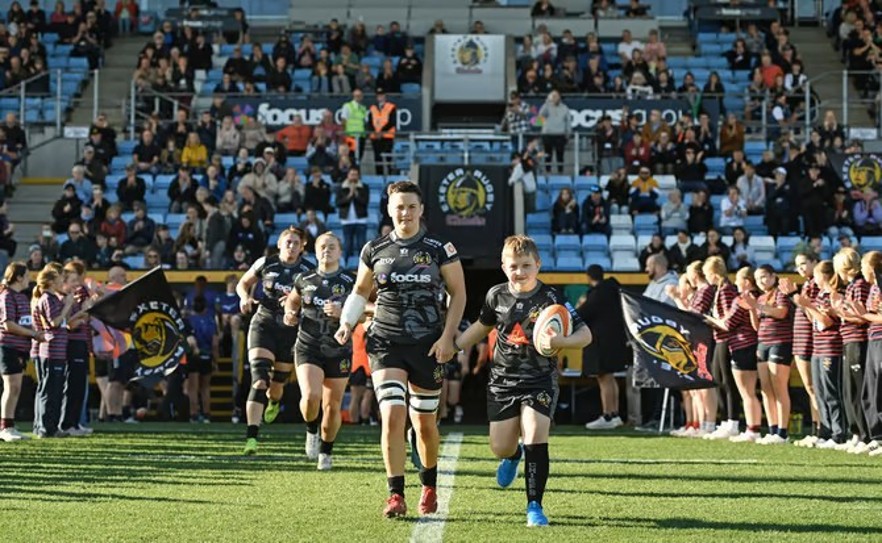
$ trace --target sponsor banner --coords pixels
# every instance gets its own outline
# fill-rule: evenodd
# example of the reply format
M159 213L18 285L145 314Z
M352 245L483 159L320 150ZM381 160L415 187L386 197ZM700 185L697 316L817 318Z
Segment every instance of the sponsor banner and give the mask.
M130 334L139 357L139 365L135 368L134 379L160 378L173 372L182 361L185 353L184 322L169 285L161 268L157 267L121 289L103 298L88 310L91 315L108 326Z
M322 112L326 109L333 111L337 124L342 124L342 106L352 99L347 96L326 96L318 97L261 95L263 96L232 96L226 99L233 109L234 122L241 126L251 119L256 119L270 130L277 130L291 124L295 115L300 115L307 126L320 124ZM405 97L390 95L389 100L398 107L398 132L422 131L422 100L418 97ZM372 98L366 97L363 104L369 107L375 103Z
M577 131L589 131L594 129L604 115L610 116L614 125L619 125L623 120L625 113L622 106L627 106L629 114L635 114L641 126L648 119L650 111L657 109L661 111L663 119L669 124L673 124L684 114L696 115L688 101L681 99L641 99L631 100L613 97L597 97L589 98L566 95L562 101L570 108L573 129ZM536 96L523 98L530 108L530 124L536 128L541 128L542 124L538 114L546 98ZM718 102L711 100L706 100L701 103L701 110L709 115L711 126L717 126L720 113Z
M500 102L504 100L505 92L505 35L435 35L434 87L434 100L442 102Z
M451 242L451 247L444 250L458 252L462 258L484 258L489 256L498 257L498 252L505 238L513 233L513 220L511 192L507 184L507 172L504 166L421 165L420 170L420 184L424 195L426 220L430 231L438 233Z
M882 182L882 155L873 153L838 153L829 155L829 160L833 169L839 177L844 186L852 191L861 192L868 188L879 192Z
M709 369L713 343L712 331L699 315L687 312L643 296L633 295L623 291L620 296L626 325L634 353L634 385L639 388L699 389L713 387L715 383Z

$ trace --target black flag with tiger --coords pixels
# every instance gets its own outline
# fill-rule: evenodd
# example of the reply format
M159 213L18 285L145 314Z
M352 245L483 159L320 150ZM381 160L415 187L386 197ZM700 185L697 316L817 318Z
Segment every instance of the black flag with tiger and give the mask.
M681 310L667 304L642 296L633 295L622 291L621 298L625 322L633 349L634 357L633 380L637 388L699 389L712 387L716 385L709 370L713 340L712 331L699 315Z
M109 326L130 333L139 357L139 364L134 370L134 379L161 378L173 372L182 361L185 351L184 322L170 287L161 268L157 267L121 289L104 297L89 309L89 313Z

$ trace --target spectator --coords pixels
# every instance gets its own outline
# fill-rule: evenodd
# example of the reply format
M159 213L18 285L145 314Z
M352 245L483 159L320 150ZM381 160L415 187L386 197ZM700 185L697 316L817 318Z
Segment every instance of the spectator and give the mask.
M422 78L423 65L419 57L416 56L413 44L408 43L404 52L404 56L400 58L397 68L397 73L399 80L403 83L420 83Z
M512 141L514 146L518 147L522 144L515 138L526 133L530 130L530 110L528 105L522 102L520 95L516 92L511 92L507 109L502 121L502 131L507 132L512 135Z
M178 167L178 173L166 192L169 199L169 213L183 213L187 206L196 203L196 193L197 185L193 180L189 169L185 166Z
M284 58L287 64L294 65L296 64L296 52L288 37L287 33L283 31L280 35L272 50L272 54L273 62L280 58Z
M649 244L643 248L638 258L641 268L645 268L650 257L654 255L663 255L667 259L667 251L664 245L663 239L660 234L656 233L652 235L652 236Z
M652 176L648 167L640 167L638 175L631 184L630 199L629 205L632 216L643 213L656 213L660 210L657 201L659 194L659 187L658 183Z
M727 116L726 121L720 132L720 154L724 156L730 156L735 150L743 151L744 147L745 133L745 126L737 118L735 114L730 112Z
M854 235L854 223L852 211L846 189L840 186L835 190L832 208L832 223L827 232L828 237L833 238L837 238L841 235L846 235L850 237Z
M126 229L125 248L126 254L135 254L143 252L152 242L154 238L156 230L156 223L146 213L146 207L143 202L138 201L133 203L134 216L129 222Z
M620 168L610 174L606 187L612 214L627 213L627 208L629 201L631 188L628 179L627 171L623 168Z
M707 166L700 160L703 155L702 151L697 152L693 147L687 147L684 151L683 160L675 168L675 172L680 190L685 191L692 192L700 190L707 190L707 185L705 181L707 174Z
M26 265L29 271L40 271L47 263L46 259L44 258L42 249L39 244L32 244L28 250L28 257L26 263Z
M331 72L327 64L323 61L319 61L313 69L310 79L310 92L314 94L327 95L334 93L332 81ZM337 66L335 66L335 75L336 71Z
M744 200L738 187L730 187L727 193L727 197L722 200L721 205L720 230L725 233L731 233L733 228L743 226L744 222L744 218L747 214L747 208Z
M97 185L92 188L91 198L88 202L84 202L82 210L83 211L82 218L87 229L86 234L90 234L89 229L94 226L96 231L100 223L104 221L107 211L110 207L110 203L104 196L104 190ZM87 212L91 213L91 220L87 220L86 216Z
M366 64L362 64L355 78L355 89L361 90L363 92L372 92L376 85L375 76L370 72L370 67Z
M822 138L822 144L825 148L833 146L833 141L837 139L844 140L845 138L845 133L843 127L838 124L835 112L831 110L826 110L823 123L817 128Z
M267 73L266 80L266 87L268 92L289 93L292 89L292 80L288 70L286 61L283 57L275 58L274 67Z
M95 266L99 269L109 269L112 265L114 249L109 244L108 237L99 231L95 236L95 244L96 248L95 257Z
M625 29L622 34L622 40L617 47L617 52L623 65L627 63L633 56L633 51L636 49L644 50L644 46L640 41L632 39L632 35L630 30Z
M220 209L218 200L213 196L209 196L204 203L203 206L207 214L206 222L204 247L205 251L205 264L212 269L220 269L224 267L225 256L227 252L227 244L234 220L232 216Z
M360 67L360 64L358 55L352 52L348 44L343 44L340 52L336 57L334 61L334 67L338 66L342 66L345 74L352 81L355 77ZM330 65L330 59L328 59L327 64Z
M630 141L625 145L624 152L624 158L627 169L629 173L636 173L644 169L649 170L651 163L651 149L650 144L646 142L640 133L635 133Z
M777 236L789 233L792 220L791 187L787 180L787 171L784 167L779 167L774 170L774 180L768 187L768 191L766 202L765 222L768 228L769 234L773 236Z
M272 64L268 56L264 52L261 44L255 42L252 46L252 54L248 61L248 71L252 80L258 82L263 82L267 73L272 69Z
M65 263L72 259L77 258L90 266L94 263L96 254L96 246L84 233L81 223L77 222L72 222L68 228L68 238L61 246L59 254L59 258L61 262Z
M552 213L552 231L556 234L578 234L580 217L579 212L579 206L570 188L563 188L559 194L553 206Z
M700 260L705 260L709 257L714 256L720 256L725 262L729 262L730 252L730 248L723 243L717 230L712 228L707 231L705 243L700 247L698 252Z
M868 188L863 190L861 194L862 198L855 202L853 212L855 228L858 234L863 235L876 236L882 233L882 205L879 200L877 193L871 189Z
M188 47L187 55L190 61L190 65L193 70L208 71L212 69L213 63L212 59L213 55L212 45L207 41L204 33L198 33L195 38L195 42Z
M160 259L164 266L173 266L175 262L174 240L171 236L171 233L167 225L158 225L156 229L156 238L152 245L153 249L160 253Z
M594 9L595 15L598 19L611 18L619 18L620 15L617 6L610 0L601 0L596 3Z
M733 43L733 48L724 54L728 62L729 68L732 70L750 70L753 66L753 58L751 53L747 48L747 44L743 38L738 38Z
M276 140L284 145L290 156L304 156L306 152L312 133L311 128L303 123L303 119L301 115L294 115L292 124L278 131L275 136Z
M652 28L648 35L648 41L642 49L643 57L650 66L650 68L654 68L659 59L667 58L667 53L665 44L660 39L658 30Z
M604 115L601 119L596 130L597 155L601 157L600 166L600 174L608 174L623 166L622 150L620 144L618 131L612 123L610 115Z
M103 186L107 175L107 167L103 162L95 158L95 149L90 145L85 145L83 152L83 158L75 164L84 167L84 175L91 183Z
M657 142L651 145L650 150L650 164L654 172L659 175L669 175L674 173L678 160L678 154L676 145L672 142L668 133L662 132Z
M305 219L301 222L299 227L306 233L307 237L305 252L315 252L315 241L318 236L329 230L321 220L319 220L315 211L311 209L307 209L305 213Z
M376 79L376 88L392 93L399 93L401 86L398 76L394 70L392 63L390 59L387 59L383 62L381 74Z
M408 39L407 34L401 30L400 25L397 21L392 21L389 27L389 31L387 37L387 56L394 57L399 57L403 56Z
M155 248L149 247L144 253L144 265L145 269L152 269L156 267L161 267L164 269L170 268L162 263L160 254Z
M258 195L271 201L275 201L278 191L278 182L276 176L267 170L266 162L263 158L259 158L254 161L252 171L243 177L238 186L240 195L245 187L251 188Z
M743 227L737 227L733 229L733 242L730 249L730 255L728 265L730 270L736 270L745 267L755 267L754 249L749 244L749 236Z
M206 174L200 179L200 188L203 188L207 190L207 196L209 195L213 196L218 200L222 199L228 187L226 180L221 175L221 170L213 164L206 169Z
M609 235L610 231L609 219L610 213L610 208L609 203L605 201L602 191L598 185L591 185L589 194L582 203L581 218L581 233L586 234L598 233ZM578 205L574 207L578 211Z
M181 226L177 237L174 246L176 257L176 267L179 269L188 269L201 267L201 257L204 249L204 245L195 233L195 225L189 221L185 221ZM182 252L186 255L187 263L187 268L182 268L178 267L180 265L179 256Z
M766 201L765 189L766 183L771 181L757 176L754 165L750 162L744 162L744 174L737 179L736 186L740 193L744 197L747 214L752 215L762 215L765 213Z
M669 247L667 252L672 268L681 272L685 272L687 266L694 261L698 260L700 249L692 243L691 238L686 230L679 230L676 234L676 241Z
M318 52L312 40L309 36L304 36L301 41L301 43L296 52L294 64L295 68L312 69L317 62Z
M330 200L331 195L330 188L322 177L322 172L317 168L312 168L310 178L304 190L304 197L303 206L307 209L313 209L326 214L331 211Z
M104 218L100 223L96 231L105 235L108 239L109 245L113 248L121 248L125 246L126 234L126 224L120 219L121 207L115 204L109 207Z
M354 78L347 75L343 66L341 65L335 65L333 69L333 74L330 79L331 87L330 91L334 94L343 95L349 95L352 91L352 82Z
M165 174L174 174L181 163L182 153L182 149L178 147L174 138L169 138L166 143L166 147L161 152L159 158L159 162L157 165L158 173Z
M206 147L201 141L199 135L195 132L191 132L187 137L187 141L181 155L181 165L196 172L201 172L208 164L208 151Z
M91 199L92 184L89 180L85 178L85 168L80 165L72 167L72 177L70 178L64 183L64 187L72 186L74 189L76 197L80 199L81 202L85 203Z
M537 2L533 5L530 16L534 18L543 17L552 17L556 15L556 11L553 5L547 0L537 0Z
M526 148L520 152L514 151L511 156L511 173L507 185L512 186L521 183L523 192L525 212L529 213L535 211L535 202L537 185L535 175L535 170L539 156L538 149L538 139L534 139L529 141Z
M564 165L564 154L568 139L572 129L572 124L569 107L561 101L560 93L556 90L549 93L548 97L537 115L542 122L543 146L546 151L546 172L551 172L552 154L557 164L558 173L563 173Z
M153 131L146 130L142 133L140 143L134 147L133 154L133 161L137 166L139 172L157 173L161 150L154 140Z
M249 259L253 260L263 255L266 245L264 236L260 229L255 223L255 217L249 210L240 214L239 218L233 225L231 229L227 245L228 251L232 255L236 247L241 246Z
M732 153L731 159L726 164L724 174L727 183L730 187L736 185L738 179L744 174L745 162L743 150L735 149Z
M708 194L706 190L700 190L693 193L692 202L689 209L688 229L691 234L704 233L713 228L713 220L714 212L708 200Z
M367 217L367 208L369 200L369 189L362 181L358 167L353 167L349 171L346 179L337 190L336 203L343 228L344 240L344 256L348 257L358 255L362 246L366 243Z
M276 208L279 213L288 213L292 212L300 215L303 211L303 202L305 189L302 176L293 168L287 168L284 178L279 181L276 202Z
M215 151L217 135L217 124L211 114L210 110L203 110L200 116L200 121L197 123L195 132L197 133L200 142L206 149L208 156L213 155Z
M223 117L220 128L218 129L215 144L216 151L220 153L224 156L234 155L240 147L240 133L235 125L231 116L228 115Z
M804 234L810 237L822 235L829 225L828 218L829 203L832 199L832 187L821 175L820 166L816 163L811 163L808 167L807 174L802 176L797 185L799 200L801 207L800 211L803 219ZM859 233L862 227L861 223L862 215L869 217L870 213L855 209L853 213L856 227ZM874 194L869 195L865 194L863 202L866 209L872 209L869 203L875 198Z
M673 235L676 231L686 230L689 214L689 210L682 200L682 193L677 189L672 189L668 194L668 201L661 206L660 221L662 235Z

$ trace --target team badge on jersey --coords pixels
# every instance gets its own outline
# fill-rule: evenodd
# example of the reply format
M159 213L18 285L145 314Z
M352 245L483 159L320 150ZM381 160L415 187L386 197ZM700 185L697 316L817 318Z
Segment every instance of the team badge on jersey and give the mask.
M424 266L428 266L432 264L432 256L428 253L424 251L418 251L413 257L414 264Z
M334 284L331 288L331 291L334 296L341 296L345 294L346 293L346 289L344 285L337 283L338 284Z
M522 327L519 322L514 324L511 332L507 336L507 342L512 345L529 345L530 342Z

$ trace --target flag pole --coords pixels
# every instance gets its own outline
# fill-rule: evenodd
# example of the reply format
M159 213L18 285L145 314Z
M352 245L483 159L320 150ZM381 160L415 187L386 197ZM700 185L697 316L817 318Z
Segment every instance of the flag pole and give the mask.
M658 433L661 434L663 430L668 409L669 400L670 394L670 389L665 387L663 398L663 404L662 411L659 423L659 428Z

